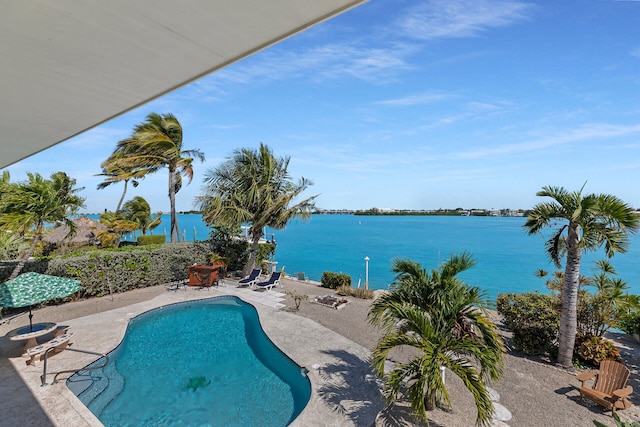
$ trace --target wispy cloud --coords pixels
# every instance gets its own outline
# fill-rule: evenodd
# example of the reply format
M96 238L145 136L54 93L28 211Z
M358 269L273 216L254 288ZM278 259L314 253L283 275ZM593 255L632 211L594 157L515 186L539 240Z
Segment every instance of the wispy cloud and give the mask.
M529 4L516 1L460 0L434 0L425 2L421 2L413 8L408 9L406 14L397 20L397 25L406 36L421 40L430 40L442 38L450 38L473 37L491 28L508 26L526 19L532 8Z
M319 38L315 40L316 44L306 49L276 46L244 60L240 64L231 66L193 84L194 93L207 93L218 92L221 96L229 83L245 85L273 81L280 81L303 77L316 82L320 81L353 78L376 84L382 84L394 79L401 72L413 69L411 56L424 49L423 42L437 38L474 36L487 29L504 26L523 20L531 7L525 3L513 1L496 1L434 0L410 8L390 27L370 28L368 35L346 36L340 42L322 43ZM216 96L209 98L213 101L219 100ZM407 42L407 37L414 39Z
M202 81L204 85L216 85L229 83L246 84L252 84L258 82L290 79L303 76L315 80L336 79L350 77L371 81L380 80L399 70L412 68L404 59L415 49L409 44L378 46L362 46L355 40L350 42L327 44L313 47L307 50L286 50L273 48L255 57L243 61L242 66L227 68Z
M490 148L486 148L458 153L456 157L471 159L480 158L495 155L501 155L522 152L534 151L560 145L596 139L618 137L636 134L640 134L640 124L626 126L606 124L590 124L569 131L560 133L543 138L517 144L509 144Z
M630 53L632 57L640 58L640 47L635 47L637 48L632 49Z
M377 105L396 107L400 107L431 104L450 99L455 95L444 93L422 93L408 96L401 98L392 99L376 102Z

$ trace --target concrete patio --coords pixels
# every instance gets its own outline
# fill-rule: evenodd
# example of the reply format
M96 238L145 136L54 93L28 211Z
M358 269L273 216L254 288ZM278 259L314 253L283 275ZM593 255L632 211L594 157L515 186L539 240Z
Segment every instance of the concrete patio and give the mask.
M263 292L240 288L230 282L219 288L198 290L190 288L164 292L146 301L70 320L63 323L75 333L72 348L107 354L123 339L129 319L151 309L172 303L213 297L226 294L235 295L254 305L258 311L263 328L272 341L297 363L309 370L309 378L312 384L312 398L302 414L293 422L293 426L369 426L374 424L376 416L385 404L368 363L370 351L311 320L280 310L284 294L277 291ZM23 343L7 340L6 334L20 323L0 324L0 392L4 398L0 401L1 425L57 426L102 426L100 422L76 397L65 385L64 374L58 383L42 387L40 377L43 372L43 364L28 366L21 355ZM48 372L82 368L98 357L70 351L64 351L48 359ZM36 321L44 321L41 313L36 312ZM47 382L51 381L54 376L48 375Z

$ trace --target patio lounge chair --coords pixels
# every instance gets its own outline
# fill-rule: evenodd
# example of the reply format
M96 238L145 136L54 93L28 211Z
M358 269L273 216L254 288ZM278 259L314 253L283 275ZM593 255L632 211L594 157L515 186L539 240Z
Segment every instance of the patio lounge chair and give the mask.
M257 283L256 285L257 289L265 289L270 290L274 287L276 286L280 286L280 282L281 272L272 272L270 276L266 281Z
M298 272L297 275L297 280L300 281L309 281L309 279L305 274L304 272Z
M258 283L259 281L259 277L261 273L261 268L254 268L249 275L239 280L238 285L239 286L247 286L252 287Z
M610 410L615 413L616 409L624 409L629 407L630 405L626 398L632 393L633 389L630 385L626 385L630 375L629 369L623 364L619 362L611 360L605 360L600 363L599 370L586 372L577 375L576 378L582 383L580 391L581 398L587 398ZM593 384L589 387L584 384L591 379L595 379Z

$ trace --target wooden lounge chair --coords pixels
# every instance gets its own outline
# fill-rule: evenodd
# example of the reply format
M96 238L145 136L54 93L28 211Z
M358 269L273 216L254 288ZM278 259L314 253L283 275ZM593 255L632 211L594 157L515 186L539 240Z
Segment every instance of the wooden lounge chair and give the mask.
M615 413L616 409L624 409L630 406L627 397L631 394L633 390L631 386L626 384L630 375L629 369L623 364L619 362L611 360L605 360L600 363L599 370L586 372L577 375L576 378L582 383L580 391L581 398L587 398L610 410ZM595 380L591 386L584 384L591 379Z

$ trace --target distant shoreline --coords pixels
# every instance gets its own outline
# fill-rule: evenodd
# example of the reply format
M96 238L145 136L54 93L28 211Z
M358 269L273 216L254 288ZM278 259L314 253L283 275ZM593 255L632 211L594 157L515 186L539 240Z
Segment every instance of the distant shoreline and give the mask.
M492 210L484 209L462 210L458 209L454 210L447 209L431 210L381 210L371 209L369 210L329 210L317 211L310 213L313 215L342 215L365 216L459 216L481 216L485 217L490 216L500 217L502 216L523 217L527 215L528 211L518 210ZM202 215L202 213L197 211L180 211L176 214L183 215ZM92 215L102 215L103 212L78 212L75 216ZM170 212L159 212L161 214L169 216Z

